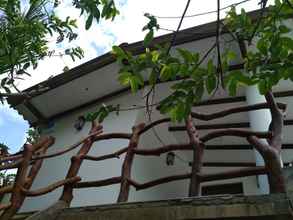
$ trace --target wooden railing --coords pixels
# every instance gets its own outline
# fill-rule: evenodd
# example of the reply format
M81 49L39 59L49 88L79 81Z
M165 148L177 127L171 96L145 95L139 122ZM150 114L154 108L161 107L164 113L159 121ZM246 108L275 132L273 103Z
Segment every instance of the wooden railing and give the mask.
M145 189L169 182L185 179L190 179L189 196L198 196L200 184L204 182L248 176L266 174L268 170L264 167L256 167L244 168L231 171L212 174L205 174L201 172L202 162L205 147L205 143L215 138L223 136L234 136L246 138L252 136L263 138L271 138L271 132L257 132L244 129L218 129L210 132L200 137L193 122L193 119L201 120L205 121L223 117L237 113L268 108L270 107L265 103L248 106L238 107L221 111L211 114L191 113L189 117L186 121L186 129L189 138L189 142L184 144L173 144L156 147L151 149L143 148L138 148L140 136L154 127L163 123L171 122L170 118L163 118L146 125L143 123L134 126L131 133L109 133L103 134L102 125L92 122L89 135L70 147L63 147L61 151L49 154L46 153L48 148L54 144L54 137L48 137L43 138L36 144L32 145L26 144L23 151L0 159L0 170L14 169L17 168L17 173L15 181L13 185L0 188L0 195L9 193L11 195L9 204L0 204L0 210L3 210L1 219L10 219L21 207L26 197L33 197L43 195L51 192L60 187L63 187L63 191L59 200L70 204L73 198L73 190L81 188L98 187L116 184L120 184L120 190L117 202L128 202L129 190L131 186L137 190L141 190ZM136 182L131 176L131 172L135 155L152 156L157 156L172 151L184 151L193 151L193 156L192 169L190 173L168 176L147 182L143 183ZM40 189L31 190L31 186L41 167L44 159L61 156L79 147L80 148L77 154L71 158L71 164L66 175L65 179L58 181ZM114 158L119 158L121 154L125 154L120 176L110 178L101 180L86 182L81 182L81 178L78 176L79 170L84 160L99 161ZM109 139L125 139L129 140L128 146L110 154L99 156L88 155L88 153L95 142ZM286 109L284 104L278 103L279 109Z

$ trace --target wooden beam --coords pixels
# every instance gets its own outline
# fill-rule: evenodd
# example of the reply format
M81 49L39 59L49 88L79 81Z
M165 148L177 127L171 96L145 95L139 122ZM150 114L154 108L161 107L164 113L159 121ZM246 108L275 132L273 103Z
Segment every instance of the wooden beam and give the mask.
M235 128L247 128L249 127L249 123L247 122L243 122L239 123L230 123L212 124L208 124L198 125L197 124L196 129L200 130L217 129ZM170 126L169 129L169 131L185 131L186 129L186 127L184 126Z
M196 106L215 105L218 104L236 103L237 102L244 102L246 101L246 97L244 96L235 96L237 97L232 97L222 98L207 100L202 101L195 104L193 105ZM289 97L293 96L293 90L288 90L286 91L274 92L274 95L276 98ZM237 69L237 65L236 64L234 68ZM232 68L231 66L230 68Z
M250 145L245 145L247 144L239 145L231 145L227 144L229 145L206 145L206 150L251 150L254 148ZM288 150L293 149L293 143L287 143L282 145L282 149Z
M256 167L256 163L254 162L204 162L203 165L205 167Z
M266 168L264 167L252 167L248 168L244 168L236 170L222 172L211 174L201 174L201 182L205 182L212 181L228 179L244 177L251 176L266 174L267 172Z
M208 124L198 125L195 127L199 130L219 129L236 128L249 128L249 122L241 122L239 123L226 123L212 124ZM167 129L171 132L176 131L185 131L186 129L186 127L184 126L171 126ZM284 125L287 126L293 125L293 120L291 119L286 119L288 120L284 120Z

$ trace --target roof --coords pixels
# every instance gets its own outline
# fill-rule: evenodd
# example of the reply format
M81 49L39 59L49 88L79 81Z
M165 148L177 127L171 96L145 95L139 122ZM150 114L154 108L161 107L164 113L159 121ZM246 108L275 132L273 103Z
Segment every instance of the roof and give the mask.
M89 61L72 69L24 90L25 93L34 90L40 87L46 87L50 89L33 96L28 102L15 97L8 97L8 103L20 113L27 120L32 124L52 119L89 105L95 103L99 102L125 91L129 91L129 88L125 88L118 84L116 79L115 74L109 72L106 76L103 72L108 70L98 71L104 68L115 62L115 57L110 52ZM57 98L69 99L65 96L61 97L63 93L78 89L81 84L76 81L87 78L93 73L97 74L105 80L108 80L107 85L102 89L98 88L99 92L94 93L88 97L82 97L83 90L79 91L79 96L79 101L59 108L54 112L48 103L53 97L55 102ZM177 34L174 46L207 38L212 37L216 35L216 22L209 23L186 29L181 31ZM140 41L130 44L125 43L121 45L124 49L130 51L134 54L138 54L144 52L143 42ZM162 44L170 41L172 37L172 33L170 34L163 35L154 39L154 44ZM252 17L256 17L259 11L254 11L249 13ZM92 88L85 87L86 92ZM88 84L91 84L92 80L88 79ZM52 112L50 113L44 111L45 109ZM58 103L62 105L62 100Z

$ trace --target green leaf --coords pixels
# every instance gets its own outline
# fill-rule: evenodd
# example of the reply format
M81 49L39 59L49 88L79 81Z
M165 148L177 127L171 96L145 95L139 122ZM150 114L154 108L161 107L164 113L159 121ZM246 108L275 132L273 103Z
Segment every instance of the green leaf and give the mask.
M290 30L287 26L283 25L280 25L279 27L279 31L284 34L285 33L289 33L290 31Z
M191 52L185 49L179 48L175 49L178 51L183 58L184 62L187 63L192 63L193 61L193 56Z
M87 19L86 22L86 26L85 27L87 31L91 26L93 21L94 16L91 14L90 14Z
M139 87L139 83L137 79L137 77L133 76L130 78L130 85L132 93L134 93L138 91Z
M237 80L233 78L233 79L230 80L228 86L229 95L234 96L236 95L237 91Z
M206 88L209 94L211 94L216 87L217 79L215 75L213 74L209 75L206 79Z
M118 80L121 84L122 85L127 86L131 83L130 82L132 75L132 73L128 72L123 72L118 75Z
M150 85L155 85L157 81L157 72L154 70L152 70L151 74L150 72L149 81Z
M213 62L213 61L214 60L210 59L207 64L207 69L208 75L210 75L214 73L215 68Z
M200 55L198 54L200 53L193 53L193 61L196 65L198 63Z
M184 63L180 65L179 69L179 73L181 77L185 77L189 75L188 71L189 67L189 65L188 65Z
M27 69L30 65L30 63L25 63L23 67L23 69Z
M268 45L268 41L267 43L264 39L260 39L257 43L257 49L263 54L267 54L268 48L267 49Z
M196 87L195 92L195 97L197 101L200 101L201 100L204 93L204 84L201 82L199 82Z
M163 69L162 67L160 74L160 78L162 81L166 81L170 79L172 77L172 73L170 67L167 65L163 65Z
M125 57L125 53L123 49L122 49L118 46L113 46L112 49L112 53L119 57Z
M266 80L261 80L260 82L259 80L258 87L260 94L264 95L268 90L267 84Z
M137 79L138 84L141 86L145 85L144 84L144 80L141 74L140 75L139 73L135 75Z
M152 30L150 30L147 34L144 39L144 46L147 47L148 47L153 39L154 35L154 31Z
M237 57L235 52L230 50L228 51L226 57L227 55L227 61L229 62L235 60L236 58Z

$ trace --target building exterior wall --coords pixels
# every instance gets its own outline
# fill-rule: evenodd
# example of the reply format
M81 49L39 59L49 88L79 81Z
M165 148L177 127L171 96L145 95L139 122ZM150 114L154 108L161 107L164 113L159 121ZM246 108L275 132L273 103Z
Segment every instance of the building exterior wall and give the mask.
M182 174L190 172L190 168L187 163L192 160L192 151L176 152L176 154L185 161L181 161L176 157L174 166L167 166L165 161L166 154L156 157L135 156L132 173L133 179L141 183L166 176L178 174ZM44 135L53 135L56 139L56 143L50 148L48 153L57 151L76 142L86 135L89 130L90 123L87 123L85 127L80 131L76 131L73 125L78 116L95 109L94 105L93 107L77 112L71 114L54 121L54 126L44 131ZM187 197L189 180L183 180L165 184L141 191L135 191L135 188L131 188L129 201L139 201L158 200L183 197ZM37 189L64 178L70 165L70 158L79 150L77 149L62 156L45 160L32 188ZM118 196L120 185L115 185L97 188L79 189L74 190L74 199L71 206L85 206L111 203L115 203ZM79 173L83 181L99 180L121 175L121 166L123 162L124 156L119 159L112 159L98 162L90 161L84 161ZM143 110L135 110L133 111L120 112L119 117L112 113L103 123L104 129L104 133L113 132L131 132L131 127L141 122L149 122ZM61 188L44 196L33 198L27 198L21 211L29 211L42 209L48 206L58 199L61 194ZM111 153L123 147L127 146L128 141L122 140L108 140L99 142L94 144L89 154L96 156ZM241 156L239 151L229 151L229 156L225 153L210 151L205 151L204 161L219 161L236 160L243 161L249 158L253 161L253 152L243 152L245 156ZM155 128L164 144L189 142L184 132L168 132L168 127L173 123L166 123ZM104 103L108 104L121 104L121 108L134 105L145 104L141 98L142 94L134 95L128 93L124 93ZM247 177L230 180L219 181L203 184L204 185L219 184L235 182L243 182L244 194L256 194L260 192L257 186L255 177ZM152 148L161 146L163 144L154 136L154 131L151 130L142 135L138 148ZM168 94L168 89L170 82L157 87L156 94L154 102ZM220 138L211 142L211 144L230 144L243 142L243 140L236 138ZM228 170L233 168L208 167L203 169L203 171L209 173ZM152 121L162 117L155 109L152 115ZM216 109L212 108L208 111L213 111ZM228 105L221 105L223 108ZM234 120L239 120L239 118L234 118Z
M155 179L171 175L188 173L191 169L187 162L192 161L192 155L191 151L175 152L178 155L173 166L167 166L165 162L166 154L156 157L135 156L132 172L133 179L141 183ZM90 122L80 131L76 131L73 125L78 116L83 115L95 109L101 103L97 103L89 107L60 117L53 122L54 126L44 131L44 135L51 135L56 138L56 143L50 148L48 153L55 152L76 142L88 134ZM143 201L168 199L182 197L187 197L189 180L183 180L168 183L144 190L138 191L131 187L130 194L130 201ZM70 165L70 158L75 155L78 149L61 156L45 160L41 169L33 185L32 189L37 189L64 178ZM97 188L79 189L74 190L74 199L71 206L84 206L113 203L117 200L120 184L110 186ZM83 181L99 180L121 175L121 166L123 162L124 156L119 159L112 159L98 162L90 161L84 161L79 173ZM151 130L142 136L138 147L148 149L161 146L162 144L183 143L189 142L185 132L169 132L168 127L173 123L166 123L156 127L155 131ZM141 122L149 123L144 109L140 109L142 110L124 111L117 116L113 112L103 123L104 129L104 133L115 132L131 132L132 126ZM254 152L249 150L223 151L219 150L205 150L204 162L248 162L255 162ZM42 209L47 207L58 199L61 194L61 188L44 196L33 198L27 198L21 211L29 211ZM88 155L98 156L110 153L127 146L128 141L121 140L108 140L95 143ZM126 92L105 101L106 104L120 104L121 108L136 105L144 105L143 92L136 95ZM246 177L229 180L218 181L202 184L205 185L243 182L244 194L247 195L259 194L261 191L256 177ZM214 38L209 38L186 44L180 46L192 50L196 50L204 53L214 41ZM207 113L230 107L236 105L245 105L245 102L195 107L195 110ZM234 144L248 144L244 139L229 137L222 137L211 141L209 144L221 145ZM246 122L250 120L247 113L229 116L229 119L218 119L211 122L204 122L204 124L226 122ZM154 99L154 103L160 100L170 93L169 89L170 83L165 83L157 86ZM202 172L211 173L233 169L239 169L234 167L225 168L221 167L205 167ZM155 109L152 115L152 121L162 117ZM228 94L215 94L215 98L224 97ZM244 95L245 91L241 88L238 95ZM161 140L158 140L154 132L159 134ZM203 124L203 122L195 121L196 124ZM205 130L199 133L203 134L209 131ZM112 72L116 68L110 68ZM97 84L102 83L98 81Z

